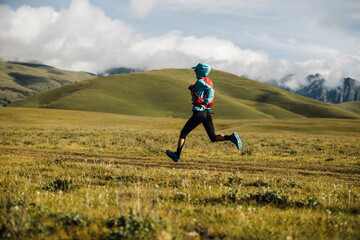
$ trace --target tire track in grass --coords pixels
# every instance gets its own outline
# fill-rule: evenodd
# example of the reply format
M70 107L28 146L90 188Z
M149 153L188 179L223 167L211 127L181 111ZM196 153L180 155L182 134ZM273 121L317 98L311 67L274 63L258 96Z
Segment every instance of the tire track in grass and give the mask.
M190 160L180 163L173 163L170 159L164 158L159 159L135 157L124 157L112 155L96 155L84 153L77 153L53 151L32 149L16 148L0 148L0 152L3 154L8 154L22 156L36 156L46 158L57 158L61 157L65 162L76 162L96 164L126 165L144 167L159 167L179 169L194 170L223 171L232 172L242 170L254 172L263 172L263 169L254 169L251 171L251 167L247 166L243 163L235 164L233 161L230 165L223 162L213 162L209 163L209 161ZM237 166L234 171L234 165L238 165Z
M254 162L215 161L193 160L187 160L184 162L176 163L172 163L170 159L166 158L157 158L133 157L110 155L97 155L85 153L71 152L63 152L55 151L20 148L0 148L0 153L5 154L23 156L36 156L46 158L57 158L61 157L66 162L73 162L97 164L108 164L117 166L124 165L152 168L158 167L175 169L192 170L197 170L218 171L238 173L244 172L249 173L271 172L272 173L286 172L304 175L323 175L340 178L351 179L360 179L360 168L338 168L331 169L327 167L311 166L294 166L292 163L291 167L287 166L282 163L272 163L270 164Z

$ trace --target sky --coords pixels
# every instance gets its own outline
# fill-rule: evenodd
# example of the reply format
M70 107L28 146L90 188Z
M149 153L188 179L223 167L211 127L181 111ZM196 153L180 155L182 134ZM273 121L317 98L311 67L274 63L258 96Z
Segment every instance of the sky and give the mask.
M126 67L146 70L168 68L189 68L200 62L207 62L215 69L251 78L262 82L288 80L284 84L289 87L295 89L305 83L306 75L319 73L324 77L329 87L337 86L345 76L360 80L360 0L305 0L299 1L277 0L100 0L0 0L0 59L7 61L32 61L42 63L63 69L98 73L114 67Z

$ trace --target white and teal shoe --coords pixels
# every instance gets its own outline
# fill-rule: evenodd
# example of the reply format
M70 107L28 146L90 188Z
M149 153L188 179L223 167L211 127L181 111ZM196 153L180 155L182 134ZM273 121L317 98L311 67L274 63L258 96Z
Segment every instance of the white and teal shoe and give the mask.
M180 160L180 156L177 156L176 153L173 152L169 150L166 150L166 152L167 156L173 160L174 162L178 163Z
M242 142L237 132L234 132L231 136L231 142L233 142L236 146L238 149L239 150L243 149L242 148Z

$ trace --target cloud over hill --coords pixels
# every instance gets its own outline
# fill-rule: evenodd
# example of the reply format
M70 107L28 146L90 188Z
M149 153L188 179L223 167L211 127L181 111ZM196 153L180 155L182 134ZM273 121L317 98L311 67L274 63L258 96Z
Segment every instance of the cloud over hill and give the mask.
M288 60L273 60L266 52L240 48L231 41L214 36L185 36L183 32L175 30L156 36L143 33L132 26L121 20L115 20L105 15L103 10L93 5L87 0L73 0L70 6L57 11L50 7L33 8L25 5L15 10L11 9L8 5L0 5L0 57L6 60L18 60L23 61L36 60L63 69L88 71L96 73L114 67L140 68L150 69L173 68L187 68L196 63L202 61L210 63L215 68L261 81L279 80L287 76L291 80L287 82L288 87L295 88L299 86L309 74L320 73L327 80L329 85L335 86L345 77L360 79L360 58L358 52L351 56L335 52L332 58L302 62L292 62ZM139 16L144 16L153 9L155 4L168 2L166 1L149 1L148 5L141 5L144 1L132 1L131 6ZM301 46L309 49L311 46Z

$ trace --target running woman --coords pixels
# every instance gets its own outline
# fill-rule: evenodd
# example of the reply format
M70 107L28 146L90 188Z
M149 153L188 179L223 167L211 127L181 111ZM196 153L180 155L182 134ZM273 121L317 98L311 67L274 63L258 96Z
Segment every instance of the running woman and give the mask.
M210 111L213 102L214 96L214 91L212 81L207 77L211 70L210 64L200 63L198 65L191 68L195 71L197 79L196 83L188 87L191 92L193 102L192 104L194 105L192 109L193 113L192 117L186 123L181 132L179 137L177 151L173 152L169 150L166 151L167 156L171 158L175 162L179 162L182 149L185 143L186 136L201 123L202 123L209 137L212 142L229 141L233 142L239 150L242 148L242 143L237 132L235 132L230 135L216 135Z

